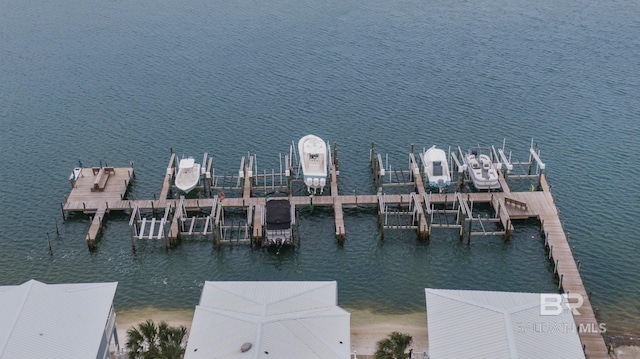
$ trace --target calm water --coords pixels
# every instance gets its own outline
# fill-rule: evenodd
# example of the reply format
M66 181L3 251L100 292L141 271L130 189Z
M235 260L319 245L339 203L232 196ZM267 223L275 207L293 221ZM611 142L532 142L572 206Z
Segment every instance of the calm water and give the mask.
M131 253L127 215L112 214L97 251L90 254L83 239L90 222L81 216L62 224L59 206L70 189L66 178L79 159L88 167L102 160L119 167L134 161L137 175L130 197L147 199L159 193L170 149L199 158L205 151L213 156L217 173L234 174L245 151L257 153L261 168L277 167L278 154L287 151L289 142L311 132L339 145L341 172L340 192L374 193L367 157L372 140L381 153L388 153L394 167L406 166L408 147L501 145L504 137L517 158L525 160L530 138L539 143L559 209L594 304L611 332L640 333L640 239L636 230L640 208L640 144L640 4L636 1L595 2L463 1L240 1L92 0L32 1L0 0L0 8L0 216L0 285L18 284L33 278L45 282L119 281L115 308L151 307L178 308L195 307L205 280L338 280L340 305L389 312L424 311L424 287L553 292L556 286L535 221L517 223L515 236L506 244L499 238L478 238L469 246L460 243L454 233L438 232L426 243L417 242L411 233L387 232L383 242L377 230L375 210L346 211L347 242L341 247L334 238L331 211L301 211L302 244L297 251L278 255L241 246L214 249L207 240L187 241L168 253L161 243L140 242L137 254ZM53 257L48 252L46 233L52 233ZM60 234L55 236L54 219L61 223Z

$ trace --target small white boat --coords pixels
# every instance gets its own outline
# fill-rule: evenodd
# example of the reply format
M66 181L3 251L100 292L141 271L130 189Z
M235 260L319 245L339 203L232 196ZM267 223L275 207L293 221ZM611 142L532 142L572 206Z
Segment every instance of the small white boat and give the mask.
M189 193L192 189L196 187L199 181L200 177L200 164L196 163L193 158L189 157L190 158L184 158L180 160L177 174L175 178L175 186L185 193Z
M328 157L327 144L320 138L314 135L307 135L300 139L298 143L298 147L300 158L300 163L303 174L303 180L307 187L309 194L319 189L321 194L325 186L328 172Z
M438 188L441 193L451 182L451 178L447 156L444 150L438 148L434 145L423 153L422 158L424 165L424 173L427 177L428 181L430 187Z
M481 148L477 147L475 148L471 148L465 158L470 177L476 189L483 190L500 189L499 177L496 169L493 164L490 156L481 152Z

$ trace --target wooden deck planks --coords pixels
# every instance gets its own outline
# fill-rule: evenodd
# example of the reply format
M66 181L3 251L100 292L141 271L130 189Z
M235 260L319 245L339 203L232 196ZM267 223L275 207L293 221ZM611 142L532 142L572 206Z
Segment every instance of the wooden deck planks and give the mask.
M574 259L573 255L560 221L556 209L555 214L551 213L546 213L539 216L542 226L550 251L551 259L556 267L557 274L561 281L560 285L563 293L576 293L581 295L583 300L582 306L578 310L581 315L574 315L574 319L576 326L580 329L585 328L585 331L580 331L579 335L582 343L585 348L585 353L588 358L609 358L605 342L601 334L597 332L598 324L590 301Z

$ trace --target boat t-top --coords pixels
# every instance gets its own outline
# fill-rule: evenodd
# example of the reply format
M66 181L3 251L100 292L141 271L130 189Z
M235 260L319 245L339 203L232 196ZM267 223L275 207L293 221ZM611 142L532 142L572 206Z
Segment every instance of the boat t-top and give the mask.
M451 176L449 170L449 165L447 160L447 156L444 150L436 148L435 144L431 147L422 154L422 160L424 164L424 173L427 177L428 181L430 187L438 188L441 193L451 182Z
M279 253L283 245L292 245L292 224L294 224L295 218L292 214L296 206L291 206L289 200L285 199L272 199L267 201L265 207L265 221L266 225L265 236L266 246L275 246L277 253Z
M303 180L307 187L309 193L314 193L319 189L321 194L325 186L328 172L328 157L327 144L320 138L314 135L306 135L299 140L298 145L298 149L300 157L300 164L303 175Z
M499 177L496 169L493 164L490 156L482 152L482 148L478 147L470 148L465 158L470 177L476 189L483 190L500 189Z
M196 163L195 162L194 158L190 157L188 158L184 158L180 160L177 174L175 178L175 186L185 193L188 193L197 186L200 178L200 164Z

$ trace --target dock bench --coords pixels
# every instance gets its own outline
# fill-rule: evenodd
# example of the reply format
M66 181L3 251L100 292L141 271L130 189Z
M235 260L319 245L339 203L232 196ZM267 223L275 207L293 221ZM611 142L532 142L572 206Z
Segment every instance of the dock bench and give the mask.
M96 177L94 181L93 186L91 189L92 192L99 191L103 191L110 175L115 175L115 169L112 167L93 167L92 170L93 173Z

